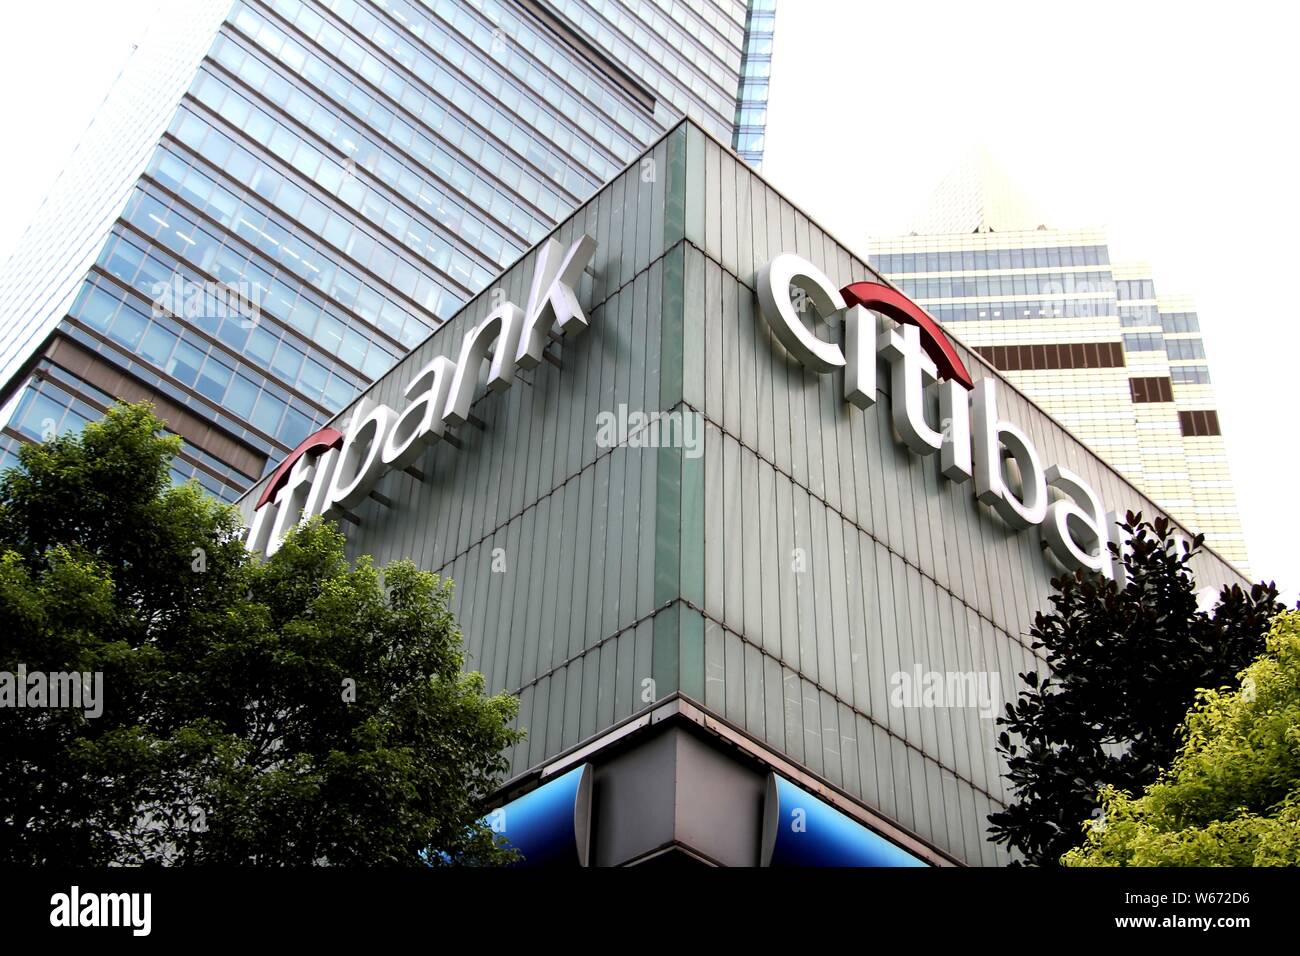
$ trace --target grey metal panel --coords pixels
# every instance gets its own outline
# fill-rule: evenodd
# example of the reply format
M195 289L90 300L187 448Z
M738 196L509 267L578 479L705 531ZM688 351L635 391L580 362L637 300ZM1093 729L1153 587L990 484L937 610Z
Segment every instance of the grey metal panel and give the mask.
M757 514L758 530L758 551L756 557L760 565L761 585L761 642L764 652L776 656L781 654L781 615L779 579L784 573L784 556L778 544L776 494L776 474L768 462L759 459L757 464L758 476Z
M742 275L738 264L737 235L736 181L740 167L725 156L720 156L720 179L718 185L718 202L720 225L719 259L723 269L735 275Z
M784 753L786 734L784 711L783 670L778 657L763 657L763 682L765 729L764 740Z
M960 782L952 774L940 771L943 804L946 818L947 838L945 845L961 848L965 846L965 832L967 828L973 828L979 825L978 821L964 819L961 811L959 790Z
M576 656L586 647L587 621L588 614L586 597L589 587L592 549L593 503L595 476L591 469L584 469L577 481L577 524L575 542L575 562L570 597L569 656Z
M636 668L636 636L634 630L630 629L621 632L613 642L616 646L616 654L613 721L617 722L630 715L635 708Z
M721 270L711 263L706 267L704 257L689 249L686 291L686 302L699 304L700 308L687 308L687 314L694 317L687 327L697 330L691 341L704 343L704 348L688 350L688 365L693 385L684 395L685 400L703 412L706 416L722 425L726 420L724 404L724 350L721 345L727 323L720 314L722 275Z
M675 608L677 619L680 623L679 659L681 667L680 690L685 694L697 700L704 696L705 667L705 628L706 620L701 613L678 603ZM666 615L662 614L656 617L656 622Z
M834 784L840 787L844 786L844 775L839 724L839 705L827 690L821 689L818 697L821 736L824 758L823 775Z
M954 850L956 856L976 866L983 863L983 846L985 842L983 821L987 818L979 813L979 805L976 800L977 790L958 781L957 792L962 819L968 823L963 832L964 840L960 847Z
M853 452L852 411L846 404L833 400L834 410L834 434L836 475L835 487L839 511L849 522L870 524L870 514L866 515L864 520L860 519L859 510L860 505L856 458ZM835 396L842 395L842 377L838 375Z
M528 727L532 725L533 705L535 690L531 685L522 689L519 695L519 707L514 729L526 731ZM517 742L511 749L510 763L512 773L518 773L529 766L528 758L530 742L527 738Z
M594 466L593 505L593 517L590 542L591 560L585 598L587 606L584 646L588 648L595 646L604 636L602 624L602 604L604 596L603 588L600 583L606 569L606 553L610 474L610 457L598 458ZM602 695L605 691L604 674L602 670Z
M566 580L575 568L577 553L581 546L577 539L579 482L571 481L559 486L554 495L561 519L554 525L557 530L558 547L553 543L549 555L556 577L552 585L555 589L551 666L556 666L573 656L574 650L571 643L573 602L568 588L561 590L561 582Z
M706 138L698 128L688 125L686 129L685 218L685 239L699 248L706 246L706 198L704 192L706 180Z
M927 777L927 762L921 751L909 747L905 749L906 761L906 772L908 777L912 806L913 821L911 829L923 838L931 842L937 842L931 820L931 807L929 799L931 789Z
M721 217L722 213L720 168L723 160L719 146L712 139L707 139L705 143L704 162L704 182L703 195L705 228L702 246L704 253L714 261L719 261L721 257L722 233Z
M604 549L603 583L596 579L593 584L601 585L600 590L602 612L599 633L604 636L620 630L619 612L619 601L621 594L621 576L624 572L622 538L625 525L626 511L621 516L619 512L627 502L625 492L627 452L621 450L617 453L607 456L609 463L608 495L606 505L606 537Z
M862 787L858 741L857 717L848 703L840 701L836 703L836 715L842 779L841 786L852 792L862 794Z
M814 455L809 433L817 421L817 403L809 398L809 392L815 394L818 387L818 377L802 366L787 365L787 374L790 434L790 456L789 471L794 481L804 489L811 489L813 462L819 460L819 451ZM777 465L784 464L779 459Z
M546 736L545 745L541 747L540 753L542 760L546 755L556 753L563 747L564 729L564 714L567 692L567 681L568 673L566 668L560 668L550 676L551 692L549 696L549 707L546 723ZM539 736L538 731L534 728L534 737Z
M900 671L912 671L919 662L924 668L923 653L923 641L919 609L909 591L909 576L916 572L898 554L890 554L890 561L894 600L895 624L899 647ZM926 745L926 724L933 724L933 712L928 708L903 708L903 739L913 746L924 749Z
M528 510L517 524L518 537L507 555L513 562L514 571L506 575L511 611L509 630L498 645L498 662L504 652L504 665L497 663L496 672L504 676L504 686L508 688L517 687L524 683L523 665L531 644L532 630L531 609L528 604L531 570L530 550L535 539L536 511Z
M709 263L709 279L715 280L710 289L712 297L706 304L709 314L717 317L721 334L714 340L720 348L722 369L721 382L721 427L735 438L743 438L744 430L741 423L743 400L741 391L740 331L737 319L737 283L728 273Z
M566 749L577 744L580 739L580 730L581 706L583 698L585 658L579 658L565 667L566 674L561 749Z
M992 843L984 839L981 843L981 859L984 866L996 866L1000 864ZM979 819L985 820L994 808L986 795L976 792L975 801Z
M643 205L638 217L636 272L639 274L646 270L661 250L664 230L664 213L668 155L668 139L659 142L651 151L649 194L642 196Z
M913 801L912 786L908 764L909 758L909 749L903 740L891 736L889 740L890 768L892 773L891 780L893 787L895 814L900 823L916 832L918 823Z
M924 640L924 652L925 670L940 673L955 672L956 668L949 667L944 659L942 641L938 626L938 590L933 581L910 568L909 588L916 587L920 592L913 592L912 596L921 617L921 630ZM948 706L927 711L933 719L933 730L935 737L933 743L928 742L924 752L937 758L943 764L952 768L955 764L951 720L951 714L956 708L953 701L949 701Z
M810 497L803 487L794 484L792 491L795 548L797 552L798 569L792 568L794 583L794 593L797 611L799 652L797 660L799 669L813 680L817 680L818 655L817 657L814 579L825 572L814 564L816 559L812 545Z
M898 810L899 802L896 793L892 753L893 739L885 729L878 724L871 724L871 730L873 745L870 752L869 758L875 769L878 801L875 805L885 814L901 823Z
M723 461L725 441L721 433L711 422L707 426L704 453L705 491L704 516L705 557L703 610L714 619L720 621L725 619L725 595L724 557L726 502Z
M739 636L733 632L727 632L724 636L724 677L725 705L724 716L729 720L741 726L746 726L744 659L744 647Z
M722 536L723 551L719 570L722 580L723 602L722 622L739 633L743 632L743 554L736 545L740 544L742 525L745 518L746 502L742 499L739 462L744 452L733 438L725 435L722 439L722 485L721 489L723 517Z
M774 588L768 592L768 583L777 573L775 563L778 557L770 528L764 528L764 512L770 515L776 503L772 500L772 470L754 454L741 454L741 476L739 492L745 508L745 518L741 523L741 547L744 558L744 579L741 609L744 622L741 632L761 648L779 649L780 643L777 621L781 612L776 607L777 595Z
M858 793L863 801L871 806L883 809L883 803L880 793L876 754L876 735L880 728L872 723L861 712L853 711L854 722L858 787L854 789L850 778L847 785L851 792Z
M744 703L745 719L742 723L757 739L763 739L766 728L766 709L764 705L764 660L762 652L752 644L746 643L743 645L744 663Z
M879 684L873 687L873 718L884 727L901 736L906 732L904 712L889 705L892 689L889 684L890 676L901 672L905 658L902 654L894 606L894 592L891 569L891 552L874 539L870 544L875 583L872 593L875 598L879 628L879 669L873 673Z
M726 673L725 652L722 625L714 620L706 618L704 624L705 664L705 678L704 703L711 709L720 714L724 713L726 704Z
M735 223L736 261L735 272L742 282L750 282L756 269L754 244L751 238L754 217L760 214L753 201L752 191L755 178L747 166L728 163L727 166L735 172Z
M635 711L654 704L657 698L652 677L652 649L653 621L646 620L639 623L634 630L634 689L635 699L632 706Z
M797 673L783 664L781 673L786 745L784 752L794 760L804 763L805 743L803 728L803 706L800 679Z
M637 175L622 177L624 181L623 214L621 223L622 231L620 252L619 289L631 282L637 271L637 226L642 205L652 196L652 190L647 188L638 170Z
M944 805L943 780L944 775L939 766L930 760L923 760L931 842L942 845L953 845L953 841L948 831L947 816ZM918 754L918 759L922 759Z
M750 635L752 640L761 646L764 639L762 620L762 578L760 558L760 526L755 520L755 508L758 501L758 476L759 462L753 454L741 454L740 459L740 480L737 492L748 514L747 519L741 523L742 538L740 555L742 576L742 628L739 633Z
M609 727L614 721L615 710L617 667L618 659L616 642L610 641L600 645L599 650L600 662L597 710L597 722L599 727Z
M938 601L938 629L942 645L944 669L964 673L976 673L975 668L971 667L964 630L965 609L950 595L940 595ZM969 713L951 714L950 729L953 750L952 765L956 773L968 780L975 779L967 728L970 717ZM995 710L1000 713L1000 704L995 704Z
M814 682L806 677L799 677L795 682L799 694L802 717L802 727L804 739L804 765L814 773L824 774L824 751L822 743L822 737L820 713L820 696L818 687Z
M780 656L783 661L798 663L799 658L800 639L798 605L796 594L798 576L793 572L796 555L795 547L793 486L786 476L775 473L776 535L778 549L775 558L778 571L780 626Z
M521 556L527 561L527 566L518 570L525 572L527 579L523 592L526 617L522 624L522 654L515 652L512 657L522 657L521 682L535 679L549 669L543 661L543 644L547 631L542 612L546 566L546 555L549 542L550 515L552 498L543 499L525 515L525 522L530 514L534 523L529 539L529 545Z
M582 696L579 726L579 739L586 739L595 734L600 726L597 705L601 677L600 662L600 648L596 648L584 657L582 688Z
M640 573L641 494L642 460L646 453L643 449L630 449L617 456L623 467L620 505L623 515L620 539L620 567L619 578L614 587L617 594L617 611L612 626L619 630L633 627L638 619L637 598L637 584Z
M858 614L857 620L851 623L851 640L853 683L853 705L860 714L869 715L874 714L873 699L884 700L886 675L883 666L880 621L874 599L876 578L873 539L856 529L846 543L846 559L852 567L856 561L857 573L850 589L851 610Z

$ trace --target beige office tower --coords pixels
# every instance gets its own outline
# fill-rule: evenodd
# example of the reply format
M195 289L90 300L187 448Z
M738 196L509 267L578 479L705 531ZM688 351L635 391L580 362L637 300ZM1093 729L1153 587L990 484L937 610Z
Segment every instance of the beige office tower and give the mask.
M1248 572L1247 552L1225 446L1220 426L1197 314L1188 296L1160 296L1157 302L1169 365L1196 525L1219 552Z
M909 235L871 241L872 264L965 344L975 349L1016 385L1185 526L1205 533L1208 545L1247 573L1247 555L1196 313L1188 298L1157 297L1149 266L1111 264L1105 232L1098 229L1051 229L982 151L975 153L945 180Z

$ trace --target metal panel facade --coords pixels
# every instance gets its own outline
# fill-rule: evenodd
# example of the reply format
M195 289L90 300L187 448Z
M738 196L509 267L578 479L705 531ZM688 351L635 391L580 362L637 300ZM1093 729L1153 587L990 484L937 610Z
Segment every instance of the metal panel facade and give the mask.
M392 472L378 486L392 507L370 500L359 508L361 527L347 526L350 551L384 562L403 557L452 578L471 667L483 671L490 687L520 694L520 725L530 733L512 756L512 771L520 774L674 692L681 692L958 860L975 865L1007 862L984 838L985 816L1007 799L993 745L995 722L972 708L891 707L890 675L913 670L996 673L1004 697L1015 696L1019 673L1034 665L1027 635L1034 613L1046 606L1052 574L1036 529L1015 533L973 497L971 486L942 479L936 458L920 459L893 438L887 397L865 412L844 402L841 375L816 375L787 357L755 312L754 272L780 251L796 252L821 267L837 285L875 277L871 270L699 128L685 121L556 229L562 244L585 232L599 240L595 257L578 293L592 323L583 335L551 349L563 367L544 362L502 393L482 393L473 409L485 426L459 429L460 449L440 442L425 454L424 481ZM1002 415L1025 429L1044 457L1079 471L1110 508L1155 511L1154 506L1011 387L1002 389ZM526 303L535 249L372 387L368 397L401 408L403 384L436 354L456 357L462 337L500 298ZM597 414L631 410L690 410L704 419L703 454L695 458L682 448L598 447ZM1196 564L1201 585L1239 580L1229 566L1207 553ZM975 379L997 373L958 344ZM261 485L242 501L247 514Z

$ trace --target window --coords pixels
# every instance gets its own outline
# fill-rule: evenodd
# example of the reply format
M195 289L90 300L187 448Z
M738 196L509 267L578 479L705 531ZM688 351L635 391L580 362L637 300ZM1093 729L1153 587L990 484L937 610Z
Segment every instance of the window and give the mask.
M1133 351L1158 351L1165 347L1165 342L1162 334L1153 332L1123 334L1123 343L1126 350Z
M249 418L258 393L258 388L253 382L241 375L235 375L233 379L224 403L226 409L234 415L245 420Z
M1172 382L1182 384L1210 384L1209 367L1197 365L1192 366L1173 366L1170 370Z
M199 393L217 403L222 402L228 385L232 376L232 370L221 362L213 355L208 355L196 384L196 388Z
M151 323L149 328L144 337L139 350L141 355L157 367L162 368L167 360L176 341L176 336L155 323Z
M1202 340L1198 338L1192 339L1172 339L1166 340L1166 350L1170 359L1177 360L1187 360L1202 359L1206 358Z
M120 304L119 300L107 292L97 287L87 287L90 291L84 294L84 300L78 307L74 307L74 314L88 324L103 331L107 331Z
M1125 365L1122 346L1117 342L1101 342L1097 343L1052 343L1037 345L1002 345L977 348L977 352L999 369L1007 371L1053 369L1121 367Z
M265 391L258 398L252 417L252 424L267 435L275 435L286 404Z
M1164 332L1199 332L1199 322L1196 313L1180 312L1182 313L1160 313L1160 322Z
M1173 402L1173 397L1171 379L1166 377L1141 377L1129 379L1132 402L1139 403Z
M1182 434L1189 437L1216 436L1221 434L1219 422L1216 410L1195 410L1193 411L1181 411L1179 415Z
M204 357L203 353L187 342L180 341L166 371L176 379L189 386L193 386L195 382Z
M119 312L109 333L112 338L124 344L134 350L140 341L147 324L145 317L129 308L123 308Z

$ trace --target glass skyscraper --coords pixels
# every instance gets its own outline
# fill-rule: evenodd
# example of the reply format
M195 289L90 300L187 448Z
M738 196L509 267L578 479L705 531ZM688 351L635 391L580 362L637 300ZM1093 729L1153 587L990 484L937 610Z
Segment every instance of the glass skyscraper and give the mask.
M760 162L774 13L772 0L650 0L222 0L165 5L0 278L0 362L3 366L0 464L11 464L18 444L57 434L96 418L113 399L150 400L186 445L174 472L231 501L542 237L684 114L735 146L750 163Z
M741 72L741 84L736 105L735 128L732 146L745 161L756 168L760 166L764 148L775 23L775 0L751 0L746 22L745 41Z
M942 184L911 235L872 241L872 264L1120 472L1187 527L1206 533L1206 543L1246 572L1248 559L1195 308L1186 297L1158 297L1148 265L1112 263L1105 233L1097 229L1050 230L982 153L966 161Z

